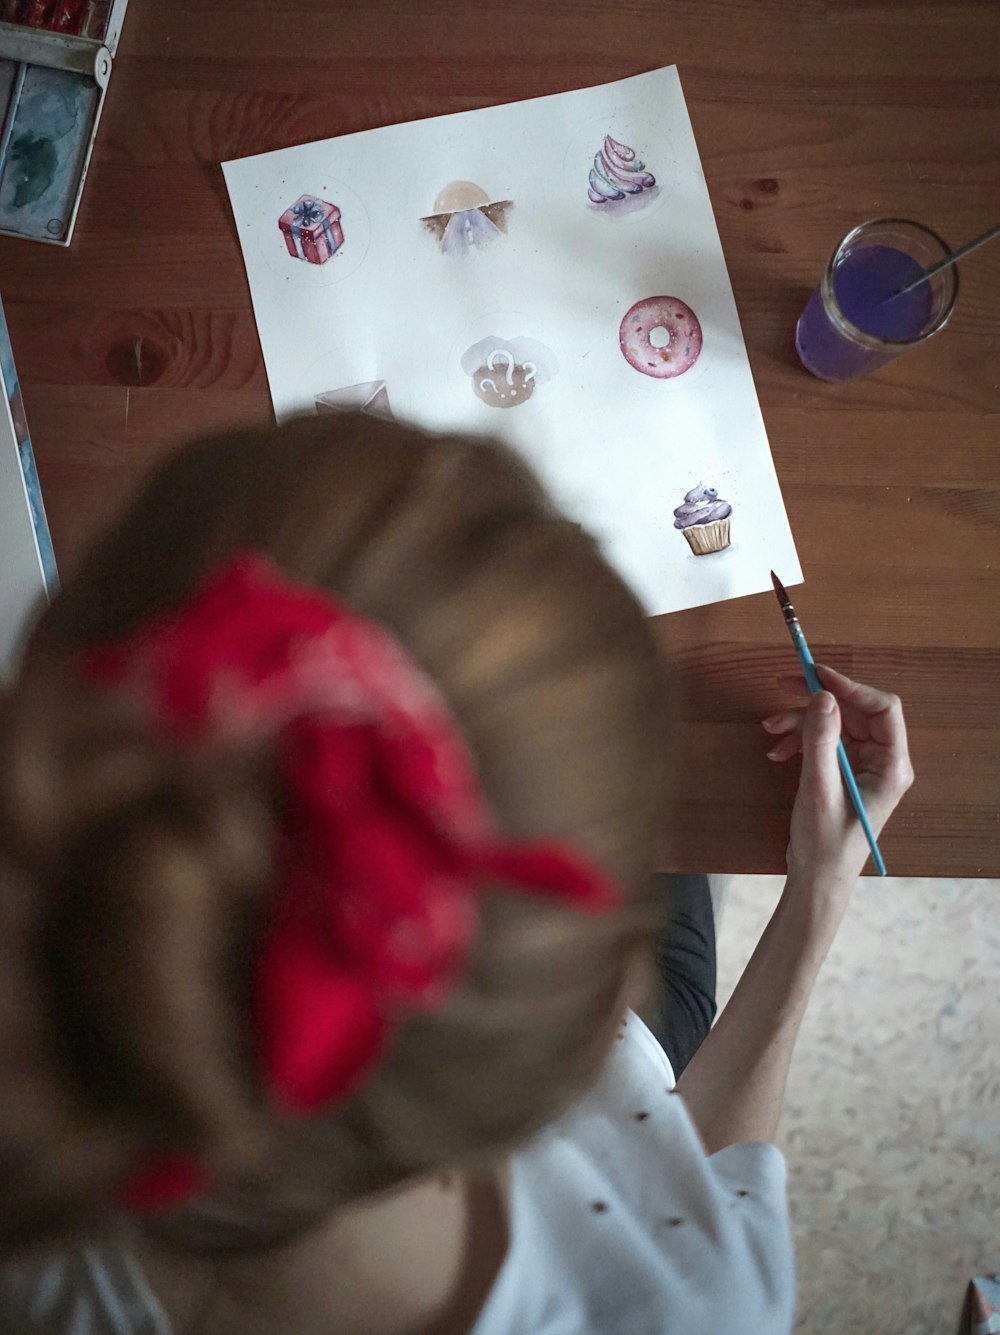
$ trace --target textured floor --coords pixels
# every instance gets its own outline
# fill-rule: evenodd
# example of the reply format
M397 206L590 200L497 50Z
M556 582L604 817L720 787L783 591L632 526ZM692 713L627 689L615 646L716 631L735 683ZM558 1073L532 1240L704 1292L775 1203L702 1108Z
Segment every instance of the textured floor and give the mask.
M1000 881L865 879L817 984L794 1057L779 1142L788 1159L799 1274L799 1333L865 1332L870 1335L954 1335L969 1277L1000 1271ZM777 900L783 882L777 877L713 877L713 894L722 904L719 932L719 1006L727 999Z

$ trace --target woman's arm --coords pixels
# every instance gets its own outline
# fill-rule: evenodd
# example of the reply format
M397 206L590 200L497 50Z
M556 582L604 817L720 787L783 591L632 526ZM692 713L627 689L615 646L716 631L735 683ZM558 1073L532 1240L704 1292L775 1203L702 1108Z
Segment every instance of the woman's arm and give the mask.
M913 780L901 705L896 697L854 682L826 667L818 668L825 690L812 698L806 710L789 711L764 721L765 728L780 738L768 756L782 762L802 750L802 776L793 812L787 859L789 876L777 907L726 1008L676 1085L710 1153L734 1143L775 1139L794 1044L815 980L847 909L851 893L868 854L867 844L842 783L836 757L841 730L873 829L878 833ZM799 678L789 678L788 684L799 690Z

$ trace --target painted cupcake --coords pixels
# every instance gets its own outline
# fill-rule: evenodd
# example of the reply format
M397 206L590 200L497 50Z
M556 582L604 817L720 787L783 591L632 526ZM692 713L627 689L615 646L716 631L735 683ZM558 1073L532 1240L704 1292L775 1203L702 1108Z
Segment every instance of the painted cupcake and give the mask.
M730 545L730 518L732 511L731 505L719 497L716 488L699 485L685 494L683 504L674 510L674 527L682 531L694 555L710 554L724 549Z

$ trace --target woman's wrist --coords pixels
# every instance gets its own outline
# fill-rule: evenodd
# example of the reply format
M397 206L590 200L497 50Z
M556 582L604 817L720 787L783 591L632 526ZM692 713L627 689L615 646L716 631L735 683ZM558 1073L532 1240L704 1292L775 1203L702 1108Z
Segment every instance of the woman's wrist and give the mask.
M779 903L787 920L796 923L804 936L831 942L843 920L857 881L857 876L840 869L832 870L825 872L789 872Z

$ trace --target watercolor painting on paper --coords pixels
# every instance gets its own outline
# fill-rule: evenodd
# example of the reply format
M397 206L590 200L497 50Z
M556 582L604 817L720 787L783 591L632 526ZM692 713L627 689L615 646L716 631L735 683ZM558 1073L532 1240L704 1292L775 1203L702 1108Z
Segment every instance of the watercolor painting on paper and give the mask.
M325 391L315 397L315 410L319 414L358 412L390 420L394 417L385 380L376 380Z
M513 206L513 200L491 200L486 191L471 181L457 180L451 182L441 190L434 201L433 212L421 219L427 231L436 239L443 254L462 255L488 246L507 232L508 215Z
M322 265L339 252L345 240L341 217L341 211L337 205L310 195L303 195L280 215L278 225L290 256L314 265Z
M675 296L651 296L634 303L622 318L619 328L619 346L626 361L635 371L658 380L669 380L683 375L692 369L702 352L703 334L701 322L688 304Z
M683 503L673 510L675 528L681 532L694 555L708 555L726 550L731 544L731 525L732 505L720 497L716 488L699 484L685 493Z
M596 87L355 133L224 164L276 415L360 413L412 423L424 430L503 442L535 471L564 516L586 529L648 612L655 615L770 589L770 568L802 578L759 406L712 208L676 68L667 68Z
M634 149L608 134L594 156L587 183L587 196L592 205L607 213L616 214L645 207L655 199L659 191L656 178L638 157Z
M467 349L461 359L462 370L470 377L472 391L478 399L489 407L507 409L523 406L531 400L538 387L547 383L558 370L558 362L550 349L539 342L526 338L517 338L507 341L491 334Z

